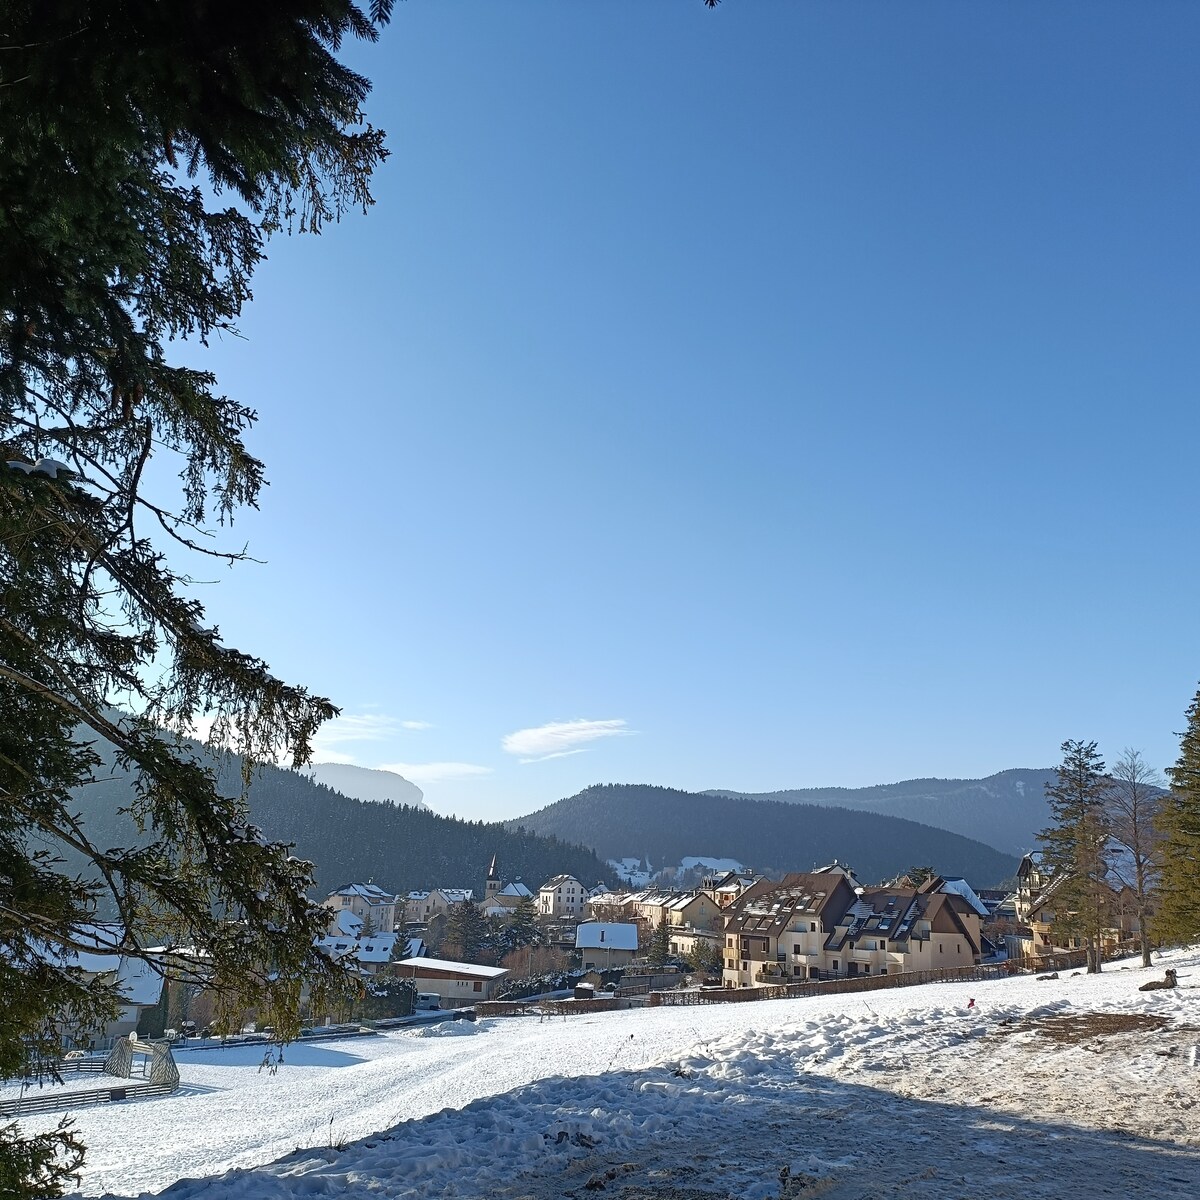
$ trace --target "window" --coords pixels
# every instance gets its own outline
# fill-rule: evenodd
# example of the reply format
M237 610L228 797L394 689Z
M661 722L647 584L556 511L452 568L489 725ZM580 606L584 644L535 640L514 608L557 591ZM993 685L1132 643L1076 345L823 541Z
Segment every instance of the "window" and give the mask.
M833 970L836 971L839 969L839 960L833 960L832 967Z
M793 947L793 953L796 955L800 955L804 953L803 947L801 943L796 943Z
M961 943L956 941L956 952L961 954Z
M863 964L862 969L864 974L869 974L870 970L870 964Z
M741 939L741 948L743 952L748 952L749 948L749 939L745 937Z
M810 932L817 932L817 926L816 922L810 922Z
M879 974L883 975L887 975L888 972L886 967L880 969Z
M473 984L473 992L482 992L482 981L474 981Z
M939 944L939 953L944 953L944 944Z
M727 948L734 948L734 937L727 937Z
M743 960L741 964L741 971L748 971L749 967L749 961Z

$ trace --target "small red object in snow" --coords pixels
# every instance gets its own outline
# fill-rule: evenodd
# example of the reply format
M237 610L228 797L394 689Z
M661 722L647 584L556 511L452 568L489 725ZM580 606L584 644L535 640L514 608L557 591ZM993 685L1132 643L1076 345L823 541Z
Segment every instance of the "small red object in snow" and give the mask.
M968 1003L967 1008L970 1009L975 1007L975 998L970 998Z

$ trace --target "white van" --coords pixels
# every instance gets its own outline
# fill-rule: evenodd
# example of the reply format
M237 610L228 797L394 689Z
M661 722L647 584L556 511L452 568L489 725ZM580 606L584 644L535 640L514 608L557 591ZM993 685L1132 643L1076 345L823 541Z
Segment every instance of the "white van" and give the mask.
M441 1007L439 994L434 993L418 993L416 1003L416 1011L426 1011L439 1010Z

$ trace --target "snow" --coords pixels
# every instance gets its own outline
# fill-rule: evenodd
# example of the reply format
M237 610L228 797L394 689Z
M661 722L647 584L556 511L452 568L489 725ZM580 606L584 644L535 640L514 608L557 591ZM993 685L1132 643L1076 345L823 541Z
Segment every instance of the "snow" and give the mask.
M1200 1079L1193 1064L1200 951L1165 954L1152 970L1110 965L1102 975L930 985L806 999L458 1022L333 1043L288 1047L276 1074L261 1069L262 1046L177 1053L184 1088L170 1097L80 1110L74 1115L89 1151L83 1194L147 1195L166 1188L170 1200L293 1200L319 1196L555 1198L589 1188L612 1196L780 1197L780 1171L788 1168L793 1195L896 1197L905 1200L1083 1200L1106 1196L1183 1200L1200 1194ZM1179 971L1180 987L1142 993L1137 987L1170 965ZM58 1114L22 1119L29 1131L51 1128ZM1133 1021L1162 1024L1156 1031L1119 1032Z
M954 893L966 899L974 909L977 914L985 918L990 915L988 908L965 879L959 878L947 878L943 880L942 890L947 893Z
M507 968L492 967L470 963L426 957L406 958L395 965L402 975L404 967L412 967L422 972L435 971L443 971L489 979L501 977L509 973Z
M745 871L745 867L739 861L729 858L701 857L684 857L681 861L681 869L685 872L700 866L710 872L722 874Z
M638 925L630 923L585 922L576 927L576 949L594 949L601 948L636 951L638 947Z

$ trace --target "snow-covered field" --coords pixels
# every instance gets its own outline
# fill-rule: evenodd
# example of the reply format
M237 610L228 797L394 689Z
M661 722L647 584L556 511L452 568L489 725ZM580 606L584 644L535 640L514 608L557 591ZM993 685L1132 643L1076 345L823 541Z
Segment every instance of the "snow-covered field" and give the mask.
M1151 971L1110 965L1102 976L932 985L847 996L585 1015L541 1021L529 1017L429 1027L376 1038L290 1048L277 1074L258 1071L262 1048L179 1054L183 1091L167 1098L81 1110L76 1118L90 1149L82 1192L134 1195L166 1190L172 1200L293 1200L300 1197L506 1197L523 1200L606 1194L626 1200L753 1200L760 1197L895 1197L997 1200L1114 1196L1193 1200L1200 1195L1200 953L1167 954ZM1136 989L1170 964L1179 968L1180 988L1143 993ZM25 1119L28 1129L47 1128L55 1118Z

